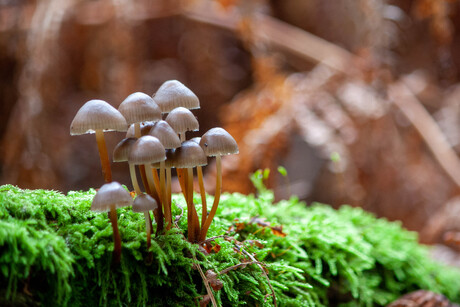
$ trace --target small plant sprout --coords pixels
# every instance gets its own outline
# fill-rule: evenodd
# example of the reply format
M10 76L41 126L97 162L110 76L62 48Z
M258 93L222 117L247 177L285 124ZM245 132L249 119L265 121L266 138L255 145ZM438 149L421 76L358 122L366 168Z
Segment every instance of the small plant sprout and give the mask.
M152 98L148 95L140 92L137 92L130 95L120 104L118 109L125 118L129 125L134 124L135 135L136 139L141 137L141 122L147 122L145 121L155 122L161 120L161 112L159 107Z
M121 240L118 228L117 215L116 209L121 207L132 206L133 200L129 192L124 188L117 182L112 182L103 185L99 190L93 199L91 206L91 211L101 212L105 212L109 211L109 217L112 225L113 231L114 244L113 259L113 263L119 263L121 258Z
M183 107L179 107L172 110L167 116L165 120L176 132L179 135L181 143L185 141L185 133L188 131L199 131L199 124L196 118L191 111Z
M188 240L191 242L196 242L200 233L200 226L197 213L193 201L193 167L207 165L207 158L202 148L196 143L192 141L186 141L175 151L174 158L176 168L186 169L184 180L185 178L184 190L185 188L184 195L186 199L188 217L187 215L188 223Z
M128 157L128 161L130 169L131 178L136 178L134 165L143 165L145 168L149 189L156 201L161 204L161 200L159 194L158 187L155 187L153 175L154 170L152 168L151 164L166 160L165 148L157 138L149 135L147 136L143 136L136 141L131 147ZM158 210L157 223L158 231L163 230L163 213L160 205L160 210ZM140 189L136 190L136 195L142 195Z
M149 195L144 193L136 196L131 209L135 212L143 213L145 218L146 231L147 237L147 251L151 245L151 235L153 231L152 226L152 222L149 211L152 210L155 216L159 214L155 211L159 210L157 201Z
M285 184L287 191L287 196L290 197L291 193L291 188L289 179L288 174L288 173L285 167L279 165L277 169L278 171L284 179L285 180Z
M188 109L200 109L200 103L198 97L189 89L185 85L180 82L176 80L170 80L163 83L154 95L153 98L160 108L162 113L168 113L174 109L178 107L184 107Z
M149 135L156 137L163 145L165 149L174 149L180 147L181 145L180 139L174 130L167 122L162 120L158 122L153 126L149 132ZM165 160L160 161L159 169L160 173L160 192L162 200L164 211L167 228L168 231L172 225L171 200L170 199L170 194L167 193L167 189L165 183L165 169L166 169L168 180L166 181L168 186L169 191L171 187L171 167L165 167Z
M81 107L77 113L71 124L70 131L70 135L78 135L90 133L95 133L104 178L107 183L112 181L111 169L104 135L104 131L119 131L123 132L127 130L128 126L126 121L122 114L109 104L102 100L90 100Z
M237 144L233 137L225 130L222 128L218 127L208 130L201 138L200 145L207 156L216 156L216 168L217 172L216 177L216 186L214 200L209 216L206 218L201 231L199 240L200 242L205 240L210 225L216 213L220 198L222 182L221 155L236 154L239 152Z

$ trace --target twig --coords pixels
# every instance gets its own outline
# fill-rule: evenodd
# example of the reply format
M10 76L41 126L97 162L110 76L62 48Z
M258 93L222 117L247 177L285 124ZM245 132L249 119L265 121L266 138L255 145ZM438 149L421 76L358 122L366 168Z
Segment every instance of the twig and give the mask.
M433 154L435 159L448 176L452 179L457 186L460 187L460 161L448 142L440 128L410 89L409 89L404 80L401 80L389 86L388 92L393 104L398 107L419 133L424 140L426 144Z
M275 307L277 307L277 303L275 293L268 276L261 264L257 263L257 264L262 271L263 274L266 278L270 289L272 293L273 301ZM254 257L243 248L241 246L241 251L245 254L254 262L258 262Z
M220 275L226 274L230 271L232 270L236 270L238 268L242 266L244 267L248 265L255 264L261 265L263 266L264 264L258 261L250 261L252 262L241 263L231 266L219 272Z
M211 289L209 285L209 282L201 268L201 267L195 255L192 253L193 258L196 263L197 267L202 278L206 289L211 301L212 305L212 306L217 307L217 302L216 304L215 298Z

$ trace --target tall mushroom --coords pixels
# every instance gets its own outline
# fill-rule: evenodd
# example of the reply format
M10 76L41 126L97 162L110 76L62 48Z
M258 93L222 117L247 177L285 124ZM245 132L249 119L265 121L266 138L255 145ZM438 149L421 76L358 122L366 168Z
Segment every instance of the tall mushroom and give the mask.
M106 182L111 182L112 180L110 164L104 136L104 131L126 131L128 127L126 120L119 111L103 100L90 100L81 107L75 116L71 124L70 131L70 135L78 135L90 133L95 133L104 178Z
M198 239L200 232L200 227L197 213L193 201L193 167L205 165L207 164L207 158L202 148L196 143L192 141L184 141L181 147L177 148L174 155L174 163L177 169L178 168L186 169L185 184L186 193L184 193L187 205L188 233L188 239L190 242L194 242Z
M117 213L115 209L132 205L133 200L129 192L125 189L117 182L112 182L103 185L99 190L93 199L91 206L91 211L101 212L105 212L110 211L109 215L111 223L113 230L114 246L113 257L113 263L119 263L121 258L121 239L118 228L117 217Z
M183 107L179 107L172 110L167 116L165 120L175 131L179 134L181 142L185 142L185 133L188 131L199 131L199 124L196 118L191 111Z
M227 131L222 128L217 127L209 130L201 137L200 145L207 156L216 156L216 168L217 172L216 179L216 186L214 200L209 216L206 219L201 230L199 241L204 241L206 238L207 232L214 216L215 216L220 198L222 182L221 157L223 155L234 154L238 154L238 145L234 139Z
M151 192L156 201L161 204L157 189L155 188L153 174L153 170L151 164L163 161L166 159L165 148L157 138L149 135L140 137L131 147L131 150L129 151L128 160L131 176L136 177L134 166L137 165L144 165L147 176L147 181ZM158 212L157 223L158 231L163 230L163 216L161 208ZM136 191L139 196L140 194Z
M196 109L200 108L199 98L188 88L183 84L176 80L168 80L162 84L154 95L154 99L160 108L162 113L168 113L175 108L180 107L184 107L188 109Z
M180 147L181 145L180 139L172 127L165 121L160 121L155 123L151 129L148 134L157 138L163 145L165 149L174 149ZM166 188L165 183L165 160L160 161L159 170L160 168L160 194L161 194L167 228L169 230L172 224L171 201L167 190L170 190L171 180L171 167L166 167L167 179L166 181L169 189Z
M137 139L132 137L130 138L126 138L121 140L115 147L113 151L113 161L116 162L128 162L128 158L131 147L137 140ZM141 195L141 192L137 179L136 175L135 177L130 171L132 185L137 195Z
M197 166L197 174L200 192L201 199L202 203L202 216L201 227L203 227L207 216L207 207L206 194L204 186L203 177L203 173L202 166ZM196 143L199 145L201 140L201 137L195 137L189 140Z

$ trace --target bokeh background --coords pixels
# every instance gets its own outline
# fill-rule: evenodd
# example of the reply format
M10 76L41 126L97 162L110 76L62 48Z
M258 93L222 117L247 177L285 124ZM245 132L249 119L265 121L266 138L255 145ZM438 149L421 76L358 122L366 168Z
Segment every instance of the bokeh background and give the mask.
M240 147L240 154L223 158L224 190L246 193L254 192L248 176L258 169L272 169L267 185L274 190L278 199L296 195L303 200L324 202L336 206L345 203L362 207L382 217L400 221L409 229L419 231L421 242L446 244L438 256L454 260L460 222L460 85L460 4L454 0L230 0L158 1L136 0L0 0L0 183L10 183L25 188L46 188L65 191L98 187L103 184L96 144L92 135L70 137L69 126L76 112L88 99L104 99L116 107L130 94L138 90L152 95L165 80L178 79L195 92L201 101L201 109L195 112L200 122L201 131L189 136L199 136L211 127L222 126L234 136ZM115 180L130 185L127 165L112 164ZM109 151L124 136L119 133L106 133ZM205 169L208 191L213 193L214 167ZM288 174L287 178L276 171L279 166L286 167Z

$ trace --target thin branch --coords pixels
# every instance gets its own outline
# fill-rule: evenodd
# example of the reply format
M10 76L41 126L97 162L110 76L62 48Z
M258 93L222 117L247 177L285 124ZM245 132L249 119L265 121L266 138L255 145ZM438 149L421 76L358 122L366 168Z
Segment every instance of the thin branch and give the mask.
M261 265L263 266L264 264L258 261L250 261L252 262L241 263L231 266L219 272L220 275L227 274L229 271L234 270L235 270L240 267L246 267L247 265L256 264Z
M273 301L275 307L277 307L276 295L272 286L269 278L267 274L261 264L257 264L262 271L263 274L266 278L270 289L272 293ZM241 251L245 254L254 262L258 262L253 256L241 247Z
M419 133L432 153L435 159L448 176L452 179L457 186L460 187L460 161L448 142L445 136L435 121L403 80L401 80L389 86L389 95L393 104L398 107Z
M217 302L216 304L215 298L211 289L209 285L209 282L201 268L201 267L195 255L192 253L193 258L197 267L202 278L206 289L211 301L212 305L212 306L217 307Z

